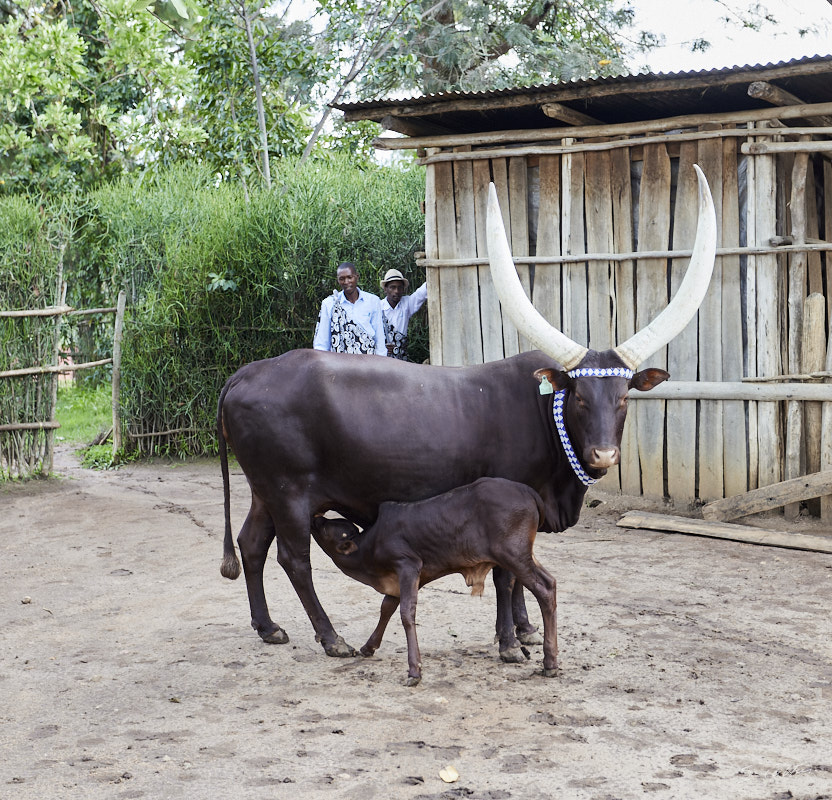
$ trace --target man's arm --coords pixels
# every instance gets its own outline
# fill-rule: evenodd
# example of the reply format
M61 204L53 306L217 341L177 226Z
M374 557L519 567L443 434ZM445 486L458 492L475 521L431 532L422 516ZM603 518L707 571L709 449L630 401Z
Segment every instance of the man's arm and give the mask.
M370 316L375 337L375 355L388 356L383 321L382 317L383 313L380 299L374 295L369 295L376 301L373 305Z
M409 298L410 308L411 313L415 314L425 302L427 298L427 286L425 281Z
M313 339L313 348L318 350L331 351L331 310L332 303L330 298L326 298L322 303Z

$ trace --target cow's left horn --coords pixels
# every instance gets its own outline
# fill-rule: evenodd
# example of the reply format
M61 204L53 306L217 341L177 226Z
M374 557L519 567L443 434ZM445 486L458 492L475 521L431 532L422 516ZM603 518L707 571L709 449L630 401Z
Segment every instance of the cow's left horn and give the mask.
M565 369L571 369L578 365L588 350L572 340L548 322L534 307L528 298L518 278L506 236L499 207L495 185L490 183L487 216L487 244L492 279L499 299L505 311L519 331L529 339L532 344L562 364Z
M630 368L634 369L669 342L684 329L696 313L707 291L714 265L716 244L716 220L713 202L707 181L701 169L694 164L698 180L699 198L698 224L692 255L684 279L668 305L650 324L638 331L629 339L614 350Z

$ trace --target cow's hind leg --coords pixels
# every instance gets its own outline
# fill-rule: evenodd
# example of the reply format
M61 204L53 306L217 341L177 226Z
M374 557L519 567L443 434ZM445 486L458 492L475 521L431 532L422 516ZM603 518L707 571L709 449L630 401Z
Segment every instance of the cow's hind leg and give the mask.
M316 634L316 640L321 643L327 655L335 657L350 657L358 655L356 650L346 643L342 637L337 634L321 604L314 589L310 560L311 516L307 512L288 509L272 509L272 518L279 521L277 558L293 586L312 624Z
M497 605L496 634L499 645L499 651L501 660L507 663L522 663L529 657L528 652L522 646L516 635L512 604L515 582L514 576L509 570L496 566L491 573L495 585Z
M270 546L275 537L275 532L271 517L265 507L256 495L253 495L251 508L238 537L238 544L241 554L251 612L251 625L265 642L271 644L280 644L288 642L289 636L270 617L264 590L263 576L264 568Z

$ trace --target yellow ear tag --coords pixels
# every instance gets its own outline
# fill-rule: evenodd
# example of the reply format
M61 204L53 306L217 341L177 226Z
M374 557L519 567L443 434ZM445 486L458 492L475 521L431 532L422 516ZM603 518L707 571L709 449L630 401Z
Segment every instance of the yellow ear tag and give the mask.
M549 380L547 376L543 375L541 379L539 385L539 391L540 395L552 394L554 391L553 387Z

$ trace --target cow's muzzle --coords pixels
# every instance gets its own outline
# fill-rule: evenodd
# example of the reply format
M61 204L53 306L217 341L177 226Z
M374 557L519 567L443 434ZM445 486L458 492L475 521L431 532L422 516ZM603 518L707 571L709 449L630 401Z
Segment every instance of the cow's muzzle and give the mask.
M587 465L593 469L608 469L618 464L620 460L620 451L618 447L610 446L612 447L599 447L587 448L584 460Z

